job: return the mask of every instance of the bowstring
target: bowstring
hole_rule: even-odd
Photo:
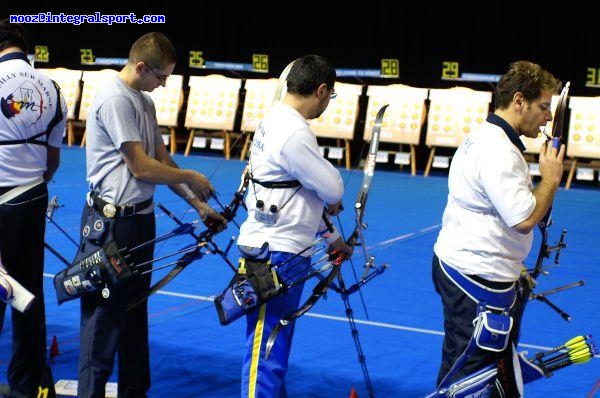
[[[240,128],[240,133],[233,142],[230,146],[230,148],[234,148],[241,139],[246,136],[244,133],[246,127],[258,119],[256,114],[251,119],[247,121],[245,126]],[[226,211],[226,208],[223,204],[218,198],[220,192],[216,191],[210,196],[217,204],[221,209],[221,210]],[[208,177],[208,180],[212,182],[214,177],[219,169],[221,168],[223,162],[220,162],[211,172]],[[193,206],[190,203],[183,211],[179,218],[180,220],[184,221],[185,218],[190,211]],[[235,220],[235,214],[231,221],[239,230],[240,228],[239,224]],[[158,253],[166,242],[163,242],[160,248],[157,248],[155,252]],[[234,193],[234,195],[238,193],[239,187]],[[252,132],[248,132],[249,135]]]
[[[294,61],[292,61],[285,68],[280,76],[276,86],[273,99],[271,103],[271,107],[275,103],[281,100],[281,96],[285,88],[285,80]],[[252,124],[258,120],[258,112],[253,117],[246,121],[245,126],[240,127],[240,134],[238,134],[236,138],[229,147],[234,148],[242,138],[247,138],[246,134],[251,134],[252,132],[248,131],[246,132],[248,126]],[[216,190],[211,196],[222,210],[226,212],[226,208],[218,198],[218,194]],[[208,181],[212,181],[217,172],[221,167],[223,163],[221,162],[214,168],[208,177]],[[183,221],[186,215],[189,213],[192,206],[190,204],[183,212],[182,216],[178,217]],[[240,230],[240,225],[235,220],[236,213],[230,221]],[[237,194],[243,183],[238,188],[233,195]],[[167,242],[162,242],[161,247],[166,243]],[[156,252],[160,251],[160,247]]]

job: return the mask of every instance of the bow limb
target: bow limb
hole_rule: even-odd
[[[542,220],[538,223],[538,227],[541,234],[541,241],[537,259],[533,269],[528,270],[523,267],[522,274],[519,280],[519,294],[518,307],[515,312],[515,318],[516,322],[515,327],[519,330],[526,304],[530,299],[536,283],[536,279],[543,271],[543,265],[544,259],[548,258],[551,250],[548,244],[548,228],[552,223],[552,205]],[[548,140],[552,140],[552,145],[558,149],[563,135],[563,125],[570,82],[567,82],[563,88],[560,94],[554,114],[551,136],[547,135]],[[563,247],[561,245],[558,250]],[[561,236],[561,243],[563,238]]]
[[[235,269],[226,256],[229,247],[223,252],[212,240],[214,233],[209,230],[206,230],[197,235],[193,234],[197,241],[194,250],[188,251],[175,262],[175,266],[168,273],[155,283],[151,287],[134,298],[128,304],[127,310],[129,310],[146,300],[151,296],[170,282],[190,264],[194,261],[203,258],[206,253],[210,253],[217,254],[223,258],[232,269]]]
[[[234,193],[234,196],[229,204],[225,206],[221,203],[216,195],[212,195],[216,202],[222,210],[220,213],[228,222],[233,222],[239,230],[240,227],[235,220],[235,217],[240,206],[246,208],[245,204],[244,202],[249,180],[249,171],[247,166],[242,173],[241,177],[240,184]],[[210,225],[210,221],[207,227],[215,229],[216,225]]]
[[[333,289],[340,293],[345,307],[345,312],[348,319],[356,349],[358,354],[358,358],[369,397],[375,397],[374,390],[366,363],[366,358],[363,351],[348,295],[358,290],[365,313],[368,319],[368,315],[360,287],[376,276],[384,272],[387,265],[376,267],[374,263],[374,257],[369,255],[363,233],[365,226],[363,219],[364,213],[373,175],[375,170],[376,160],[383,118],[388,105],[383,105],[377,113],[375,120],[368,154],[365,163],[363,180],[355,202],[355,210],[356,214],[354,230],[347,240],[347,244],[354,246],[361,245],[365,259],[365,264],[363,273],[359,281],[357,277],[354,265],[349,258],[356,282],[347,289],[341,272],[337,273],[338,289]],[[370,272],[374,266],[376,270]]]
[[[374,172],[381,128],[384,115],[388,105],[384,105],[379,111],[376,117],[368,155],[365,163],[363,180],[355,202],[356,220],[356,225],[352,234],[346,239],[346,243],[351,246],[361,245],[366,258],[369,258],[362,232],[363,218],[371,182]],[[357,291],[360,286],[358,282],[349,289],[343,289],[339,286],[335,285],[334,280],[340,273],[339,268],[344,258],[339,257],[330,259],[333,266],[332,270],[326,277],[318,273],[320,281],[314,289],[312,294],[307,299],[298,309],[283,317],[282,322],[287,323],[305,313],[325,294],[326,290],[330,287],[339,292],[347,293],[347,290]],[[363,285],[373,260],[369,260],[366,265],[367,268],[361,279]],[[333,231],[333,227],[328,218],[324,216],[323,219],[329,231]]]
[[[294,60],[287,65],[279,76],[272,102],[272,104],[281,101],[283,95],[287,91],[287,87],[286,83],[287,77],[293,65],[296,60]]]
[[[363,253],[366,259],[365,268],[360,280],[364,280],[368,274],[371,266],[373,265],[371,257],[369,256],[362,232],[364,225],[363,218],[367,199],[375,169],[377,153],[378,149],[383,118],[388,105],[386,104],[380,108],[376,116],[374,125],[368,154],[365,163],[363,180],[355,202],[356,220],[356,224],[355,229],[352,235],[355,239],[359,239],[362,244]]]
[[[348,294],[358,291],[366,314],[367,314],[366,306],[361,292],[360,287],[377,275],[382,274],[388,265],[377,267],[374,262],[374,258],[368,252],[367,246],[364,238],[363,231],[366,226],[363,219],[367,200],[372,180],[375,170],[377,153],[380,139],[381,128],[384,115],[388,105],[386,104],[380,108],[375,119],[368,153],[365,162],[363,179],[354,205],[355,213],[355,226],[353,231],[347,240],[348,244],[354,246],[361,246],[365,260],[364,269],[359,281],[353,262],[350,258],[350,261],[356,282],[348,288],[343,287],[343,281],[339,281],[340,286],[334,287],[337,292]],[[342,228],[338,217],[338,223]]]
[[[309,311],[312,307],[326,292],[329,287],[333,282],[335,278],[339,275],[341,263],[341,259],[338,259],[331,262],[332,266],[331,270],[327,276],[321,276],[320,280],[314,288],[311,294],[303,304],[297,309],[287,315],[282,317],[269,336],[265,348],[265,359],[268,359],[277,336],[280,330],[292,321]]]
[[[194,237],[196,241],[196,248],[192,251],[185,254],[175,262],[176,265],[164,276],[147,290],[130,301],[128,305],[128,310],[134,307],[147,299],[171,281],[189,265],[194,261],[200,259],[208,252],[219,255],[235,273],[236,268],[226,256],[234,240],[230,241],[226,249],[223,250],[214,242],[213,237],[219,232],[217,223],[208,218],[204,222],[207,227],[205,231],[197,234],[190,230],[184,231]],[[228,205],[224,206],[217,200],[217,202],[223,209],[220,213],[228,222],[233,221],[239,208],[243,203],[248,181],[247,175],[243,174],[240,185],[234,194],[234,197]],[[186,225],[161,204],[156,205],[180,226]]]
[[[225,251],[221,250],[218,245],[214,242],[213,238],[219,231],[209,222],[205,221],[207,229],[197,235],[193,232],[188,233],[196,239],[196,244],[205,244],[211,253],[217,254],[223,258],[231,269],[235,271],[236,268],[226,256],[233,241],[231,241]],[[156,205],[179,225],[184,224],[178,218],[161,204]],[[225,215],[227,208],[221,214],[229,221],[235,217],[236,212],[232,209],[238,210],[239,206],[232,205],[233,207],[229,209],[229,214]],[[237,203],[235,198],[231,203]]]
[[[201,250],[206,244],[198,244],[196,248],[191,252],[184,254],[181,258],[176,261],[176,265],[166,275],[144,292],[131,300],[128,304],[127,309],[128,311],[149,298],[153,294],[161,289],[173,279],[190,264],[194,261],[202,258],[206,252]]]
[[[555,148],[558,148],[563,135],[563,131],[564,119],[566,108],[567,99],[570,86],[570,82],[566,82],[566,83],[562,90],[558,100],[555,112],[554,118],[554,122],[552,128],[552,134],[553,144]]]
[[[78,248],[79,244],[53,219],[55,209],[62,207],[58,202],[57,196],[53,196],[51,200],[49,201],[46,213],[46,219],[52,223],[62,234]],[[69,268],[72,264],[57,250],[45,241],[44,244],[46,249],[47,249],[53,254],[64,264]]]
[[[346,287],[340,272],[340,266],[344,259],[340,255],[339,257],[330,260],[333,266],[331,271],[328,275],[324,276],[318,273],[320,281],[314,288],[312,293],[302,305],[297,309],[284,316],[268,338],[265,354],[267,358],[280,329],[295,319],[307,312],[326,292],[329,287],[341,293],[346,305],[350,305],[346,302],[349,290],[360,292],[360,286],[365,283],[366,278],[368,277],[372,262],[366,264],[366,269],[361,278],[362,283],[358,282],[349,289],[344,288]],[[353,232],[346,240],[347,244],[353,246],[361,244],[366,257],[369,258],[362,233],[364,212],[372,179],[374,172],[381,128],[384,115],[388,105],[384,105],[379,111],[376,117],[368,155],[365,163],[363,180],[355,202],[356,220],[356,226]],[[327,217],[324,217],[324,221],[330,231],[334,230]],[[336,286],[334,281],[338,277],[339,286]]]
[[[554,115],[554,121],[552,127],[552,133],[550,138],[548,135],[548,139],[552,141],[553,146],[558,149],[563,135],[563,128],[568,94],[570,86],[570,82],[567,81],[560,94]],[[544,217],[538,224],[539,229],[542,235],[542,239],[538,256],[535,267],[531,273],[531,277],[535,279],[541,274],[542,270],[543,260],[548,257],[547,248],[548,248],[547,239],[547,229],[552,223],[551,215],[552,211],[552,205]]]

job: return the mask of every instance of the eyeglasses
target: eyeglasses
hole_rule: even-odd
[[[551,104],[545,103],[539,103],[538,105],[542,112],[546,112],[550,111],[551,113]]]
[[[145,63],[144,64],[150,72],[161,82],[166,82],[166,81],[170,75],[165,75],[157,74],[152,67],[151,67]]]
[[[338,95],[334,88],[332,88],[331,91],[330,95],[330,99],[335,99],[337,96]]]

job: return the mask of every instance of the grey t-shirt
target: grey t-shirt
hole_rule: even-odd
[[[123,143],[136,141],[141,142],[146,153],[153,158],[155,154],[155,148],[162,139],[159,132],[154,104],[149,96],[126,85],[117,75],[96,96],[92,105],[87,122],[86,144],[87,166],[87,179],[90,190],[96,191],[105,200],[120,205],[138,203],[151,197],[155,190],[155,184],[137,180],[129,170],[125,161],[120,152],[120,148]]]

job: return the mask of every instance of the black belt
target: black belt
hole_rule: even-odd
[[[101,198],[96,192],[92,191],[91,193],[91,197],[95,209],[105,216],[109,218],[117,217],[130,216],[146,209],[152,205],[153,201],[152,197],[136,204],[115,205],[108,202]]]
[[[301,184],[298,180],[284,181],[260,181],[256,179],[252,178],[250,178],[251,181],[264,187],[267,188],[277,189],[282,188],[292,188],[301,186]]]

